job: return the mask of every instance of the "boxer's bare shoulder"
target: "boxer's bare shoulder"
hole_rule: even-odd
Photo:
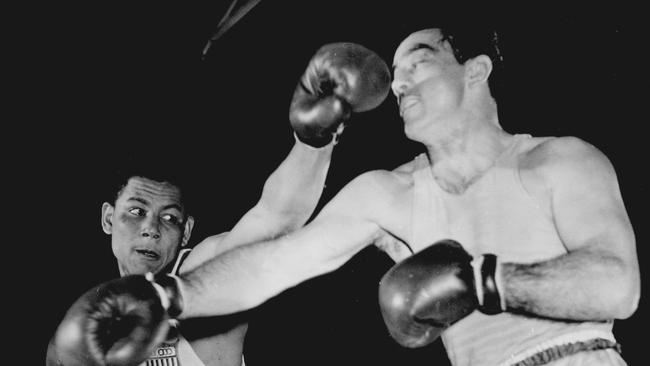
[[[521,150],[518,168],[518,172],[523,186],[532,196],[550,205],[551,196],[554,186],[565,185],[587,184],[590,176],[605,174],[609,175],[614,171],[605,155],[592,145],[585,141],[575,137],[568,136],[566,137],[539,137],[530,139]]]
[[[350,195],[356,202],[355,207],[363,206],[363,217],[375,223],[384,230],[399,237],[405,236],[405,227],[408,222],[404,218],[410,217],[413,198],[412,189],[413,185],[412,168],[411,164],[406,164],[395,170],[376,170],[367,172],[358,177],[349,184],[357,187],[353,190],[357,192]]]
[[[400,170],[377,170],[369,171],[360,175],[348,184],[353,190],[365,197],[364,201],[369,201],[393,207],[404,199],[407,192],[409,192],[413,184],[412,177],[407,168]]]
[[[321,224],[325,222],[343,223],[347,226],[353,226],[355,234],[347,233],[351,237],[360,237],[364,239],[350,241],[356,243],[371,244],[365,238],[376,237],[382,230],[393,232],[399,231],[400,223],[400,217],[409,217],[406,214],[413,196],[407,194],[411,185],[405,175],[385,170],[372,170],[359,175],[342,188],[338,193],[322,210],[314,220],[313,224]]]

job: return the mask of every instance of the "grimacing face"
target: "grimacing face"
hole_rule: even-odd
[[[181,246],[186,245],[189,239],[193,224],[193,217],[186,217],[181,202],[181,193],[178,187],[166,182],[160,182],[141,177],[131,177],[115,202],[115,206],[105,202],[102,207],[102,226],[105,233],[111,235],[112,252],[117,259],[120,275],[143,274],[147,272],[157,273],[174,260]]]
[[[400,115],[404,120],[406,132],[419,130],[423,123],[429,124],[433,121],[441,120],[453,113],[463,101],[463,82],[464,68],[455,59],[452,48],[439,29],[427,29],[413,33],[403,40],[396,50],[393,61],[394,77],[391,87],[398,101]]]

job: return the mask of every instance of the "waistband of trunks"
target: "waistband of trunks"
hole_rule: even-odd
[[[611,332],[593,331],[582,331],[575,333],[567,334],[542,343],[537,346],[515,355],[499,365],[502,366],[541,366],[562,358],[571,355],[581,352],[608,349],[614,349],[616,352],[621,353],[621,347],[614,338]]]

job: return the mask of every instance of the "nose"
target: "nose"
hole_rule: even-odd
[[[160,237],[160,225],[157,219],[153,217],[151,217],[143,224],[141,232],[141,236],[147,238],[159,239]]]
[[[394,73],[394,78],[391,84],[391,88],[394,94],[398,99],[399,103],[400,96],[407,90],[410,85],[412,81],[410,73],[406,70],[402,68],[397,68]]]

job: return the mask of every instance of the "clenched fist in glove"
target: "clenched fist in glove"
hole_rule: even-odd
[[[182,310],[182,301],[175,278],[165,275],[155,276],[149,274],[125,276],[94,287],[79,298],[68,311],[58,328],[48,350],[47,365],[83,366],[118,365],[137,365],[144,361],[165,338],[169,327],[168,319],[177,316]]]
[[[375,53],[360,45],[352,43],[332,43],[321,47],[311,60],[294,93],[290,108],[290,122],[298,138],[311,146],[320,147],[328,144],[336,134],[341,132],[343,125],[352,112],[361,112],[370,110],[378,106],[386,97],[390,88],[390,71],[385,62]]]
[[[451,240],[441,240],[392,267],[382,278],[379,289],[379,303],[384,320],[392,337],[403,346],[414,348],[423,346],[432,342],[448,327],[477,309],[486,314],[496,314],[505,310],[505,305],[499,277],[497,259],[495,255],[489,254],[473,259],[458,242]]]

